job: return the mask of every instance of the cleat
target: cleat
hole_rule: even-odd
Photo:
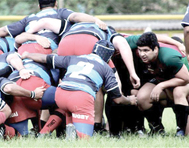
[[[36,137],[36,138],[40,138],[38,139],[43,138],[47,138],[51,137],[51,134],[47,134],[43,133],[44,134],[38,133]]]
[[[165,136],[166,134],[165,129],[164,131],[164,126],[162,124],[156,125],[158,126],[153,126],[153,124],[148,124],[150,125],[150,129],[151,129],[149,133],[147,134],[150,136],[156,135]]]
[[[77,137],[76,129],[74,125],[70,123],[71,124],[66,125],[66,140],[75,140]]]
[[[178,137],[184,137],[185,135],[185,131],[180,129],[179,129],[176,134],[175,136]]]
[[[31,128],[29,132],[29,135],[33,137],[37,137],[38,131],[36,128]]]
[[[144,135],[144,132],[141,130],[139,130],[136,132],[140,139],[141,138],[146,138],[147,137],[145,133]]]
[[[94,126],[94,133],[96,133],[102,135],[107,134],[109,132],[104,128],[103,128],[101,123],[95,123]]]
[[[156,135],[165,136],[166,134],[165,130],[164,129],[160,129],[158,130],[152,130],[147,134],[150,136]]]

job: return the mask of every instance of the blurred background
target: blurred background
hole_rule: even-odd
[[[137,34],[142,32],[147,29],[152,30],[157,33],[166,34],[170,36],[176,35],[181,37],[183,40],[182,33],[183,35],[182,27],[180,23],[186,11],[189,0],[58,0],[58,7],[61,8],[65,7],[74,11],[80,12],[84,12],[98,17],[103,20],[109,25],[115,28],[119,32],[123,32],[131,34]],[[0,25],[2,26],[18,20],[27,15],[38,12],[39,10],[38,4],[38,0],[0,0]]]

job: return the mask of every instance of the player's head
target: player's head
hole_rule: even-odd
[[[143,33],[140,37],[137,42],[137,46],[143,47],[141,46],[147,46],[151,49],[154,50],[156,46],[159,48],[159,44],[156,36],[153,32],[145,32],[147,33]]]
[[[115,51],[113,44],[111,42],[104,40],[98,40],[100,41],[96,42],[94,47],[92,53],[94,53],[101,57],[105,62],[108,62],[111,58]]]
[[[56,0],[38,0],[40,9],[42,9],[48,7],[54,7],[55,6]]]
[[[176,36],[172,36],[171,38],[183,44],[184,43],[182,39],[181,38]]]

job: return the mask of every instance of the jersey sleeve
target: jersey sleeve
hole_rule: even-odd
[[[66,69],[67,68],[71,58],[71,56],[62,56],[52,55],[48,55],[47,58],[47,64],[49,67],[50,68],[57,69],[58,68],[62,68]]]
[[[173,75],[174,75],[179,72],[179,71],[182,67],[183,65],[183,61],[182,63],[181,57],[174,57],[170,60],[168,60],[166,61],[168,68],[169,66],[170,72],[171,70]]]
[[[141,35],[132,35],[130,36],[129,36],[125,38],[127,41],[131,49],[132,50],[137,49],[137,42]]]
[[[109,26],[108,26],[110,33],[111,31],[110,42],[112,42],[113,38],[117,36],[123,36],[121,34],[116,32],[116,31],[113,27]]]
[[[105,72],[106,74],[104,78],[104,87],[111,99],[115,99],[116,98],[121,97],[121,95],[118,85],[118,81],[117,83],[115,75],[113,71],[110,67],[107,67],[106,71]]]
[[[58,13],[60,16],[61,21],[62,20],[67,19],[65,20],[69,20],[70,14],[71,14],[75,11],[69,10],[71,9],[67,9],[63,8],[65,9],[58,9]]]
[[[182,57],[179,53],[179,52],[173,49],[168,48],[164,47],[159,49],[161,50],[161,51],[158,56],[160,61],[161,62],[166,66],[170,74],[171,73],[173,75],[174,75],[182,68],[183,64]]]
[[[25,18],[21,20],[16,22],[9,25],[7,25],[7,29],[9,34],[11,37],[15,37],[23,32],[25,32],[26,23],[26,19],[29,17],[25,17]]]
[[[14,82],[6,78],[2,77],[0,77],[0,84],[1,92],[2,92],[7,95],[10,95],[6,93],[5,93],[3,89],[4,89],[4,87],[8,84],[13,84]]]

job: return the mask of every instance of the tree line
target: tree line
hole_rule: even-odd
[[[188,4],[188,0],[62,0],[63,2],[63,6],[72,10],[80,12],[84,12],[93,15],[114,14],[184,14],[186,10]],[[0,3],[0,7],[1,13],[0,15],[26,15],[37,12],[39,10],[38,5],[38,0],[1,0]]]

